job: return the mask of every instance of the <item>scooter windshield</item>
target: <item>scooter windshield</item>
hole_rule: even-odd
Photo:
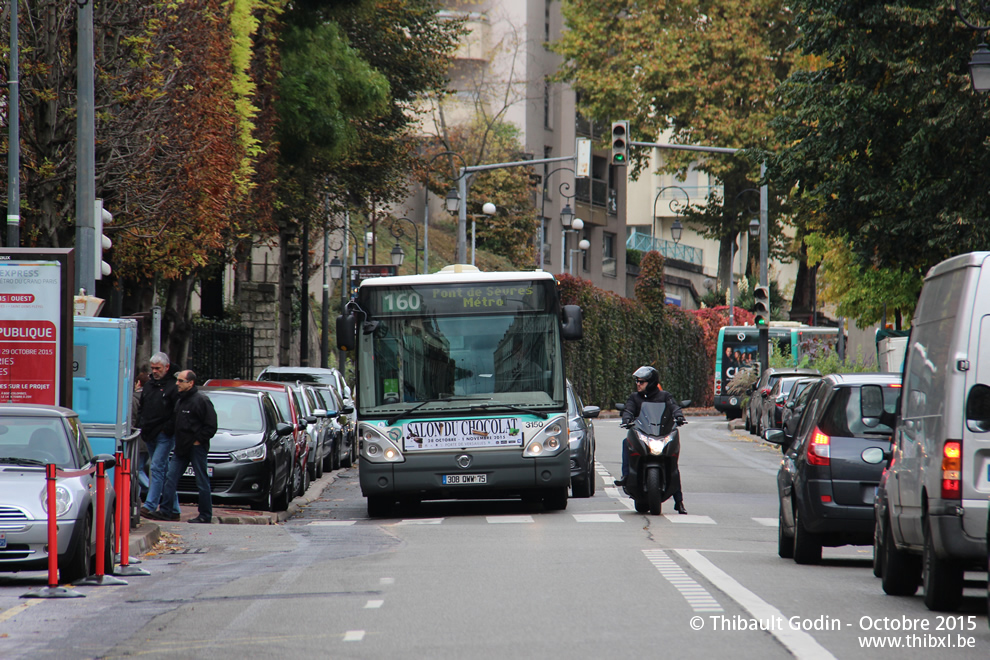
[[[636,422],[638,430],[645,434],[656,437],[668,435],[673,429],[674,425],[671,413],[667,404],[660,402],[644,402],[641,407]]]

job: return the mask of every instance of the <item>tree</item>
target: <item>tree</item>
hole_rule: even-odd
[[[720,271],[726,284],[731,243],[738,232],[745,236],[749,218],[744,204],[735,202],[737,195],[759,180],[760,149],[772,149],[775,145],[767,127],[774,112],[773,92],[790,71],[792,56],[786,49],[795,36],[787,4],[776,0],[724,0],[714,1],[662,0],[646,3],[630,0],[571,0],[562,6],[568,29],[552,48],[566,58],[561,74],[578,92],[582,112],[601,121],[628,117],[633,140],[655,141],[663,134],[673,143],[742,148],[753,151],[737,156],[712,156],[699,161],[697,152],[665,152],[662,171],[684,174],[691,161],[698,161],[697,168],[723,181],[725,197],[713,196],[704,209],[690,209],[684,216],[705,227],[704,235],[720,241]],[[770,244],[775,256],[785,256],[780,225],[771,222]],[[647,154],[633,149],[633,176],[641,170]],[[775,200],[770,218],[779,218],[782,212]]]
[[[985,173],[990,165],[990,114],[985,95],[971,92],[966,66],[978,37],[958,20],[951,2],[926,3],[900,0],[845,2],[800,1],[791,4],[800,37],[795,45],[804,55],[803,65],[780,86],[780,114],[772,124],[784,148],[770,161],[770,176],[781,186],[794,186],[810,230],[821,234],[832,254],[850,252],[848,277],[865,277],[902,310],[910,307],[903,302],[916,295],[920,277],[934,264],[953,254],[990,247],[990,200],[985,194]],[[880,295],[860,285],[841,297],[849,316],[876,318]]]

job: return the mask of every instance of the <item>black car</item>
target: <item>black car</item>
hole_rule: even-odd
[[[204,386],[199,390],[212,401],[217,414],[218,431],[211,441],[207,461],[214,502],[251,504],[252,508],[279,511],[285,510],[293,497],[293,461],[295,454],[295,444],[292,425],[284,420],[270,393],[238,387],[216,387]],[[198,495],[194,473],[190,467],[179,481],[179,496],[194,497]]]
[[[593,424],[590,420],[599,416],[600,408],[596,406],[585,406],[569,381],[567,381],[567,396],[572,497],[585,498],[594,496],[596,483],[595,462],[595,437]]]
[[[765,409],[768,405],[772,406],[773,402],[769,400],[771,389],[780,378],[787,377],[798,377],[820,376],[820,372],[816,369],[798,368],[769,368],[762,372],[759,379],[750,389],[750,397],[745,408],[744,415],[745,429],[756,435],[761,435],[765,428],[761,427]]]
[[[778,554],[802,564],[819,563],[823,546],[869,545],[873,543],[875,494],[883,472],[893,430],[882,422],[869,427],[864,423],[860,406],[861,387],[869,383],[882,388],[885,410],[894,414],[900,391],[901,378],[899,374],[883,373],[835,374],[826,376],[811,386],[810,397],[795,436],[786,449],[777,477],[779,503]],[[764,436],[769,443],[783,444],[788,442],[782,430],[767,430]]]
[[[760,426],[764,430],[776,428],[782,428],[783,413],[787,397],[796,383],[805,379],[799,376],[780,377],[772,387],[763,408],[763,413]]]
[[[811,393],[810,386],[819,380],[817,377],[802,379],[796,382],[789,392],[783,408],[781,428],[783,429],[788,442],[795,434],[802,414]]]

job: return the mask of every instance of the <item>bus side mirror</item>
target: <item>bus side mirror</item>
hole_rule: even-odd
[[[338,350],[345,351],[352,351],[356,350],[356,319],[353,313],[339,315],[336,320],[336,333]]]
[[[563,314],[563,320],[561,328],[563,340],[575,340],[582,339],[583,335],[582,322],[582,311],[580,307],[576,305],[564,305],[562,310]]]

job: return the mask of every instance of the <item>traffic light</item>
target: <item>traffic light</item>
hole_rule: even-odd
[[[107,262],[103,260],[103,252],[112,247],[112,241],[107,236],[103,234],[103,226],[112,222],[113,218],[112,214],[103,208],[103,199],[95,199],[95,205],[94,222],[95,226],[94,269],[95,279],[100,280],[104,276],[109,276],[112,271],[111,267]]]
[[[769,287],[763,286],[756,286],[754,289],[754,306],[753,311],[755,315],[755,326],[762,327],[768,326],[770,319],[770,310]]]
[[[628,158],[628,132],[629,122],[626,120],[612,122],[611,131],[611,164],[618,166],[623,166],[627,164]]]

